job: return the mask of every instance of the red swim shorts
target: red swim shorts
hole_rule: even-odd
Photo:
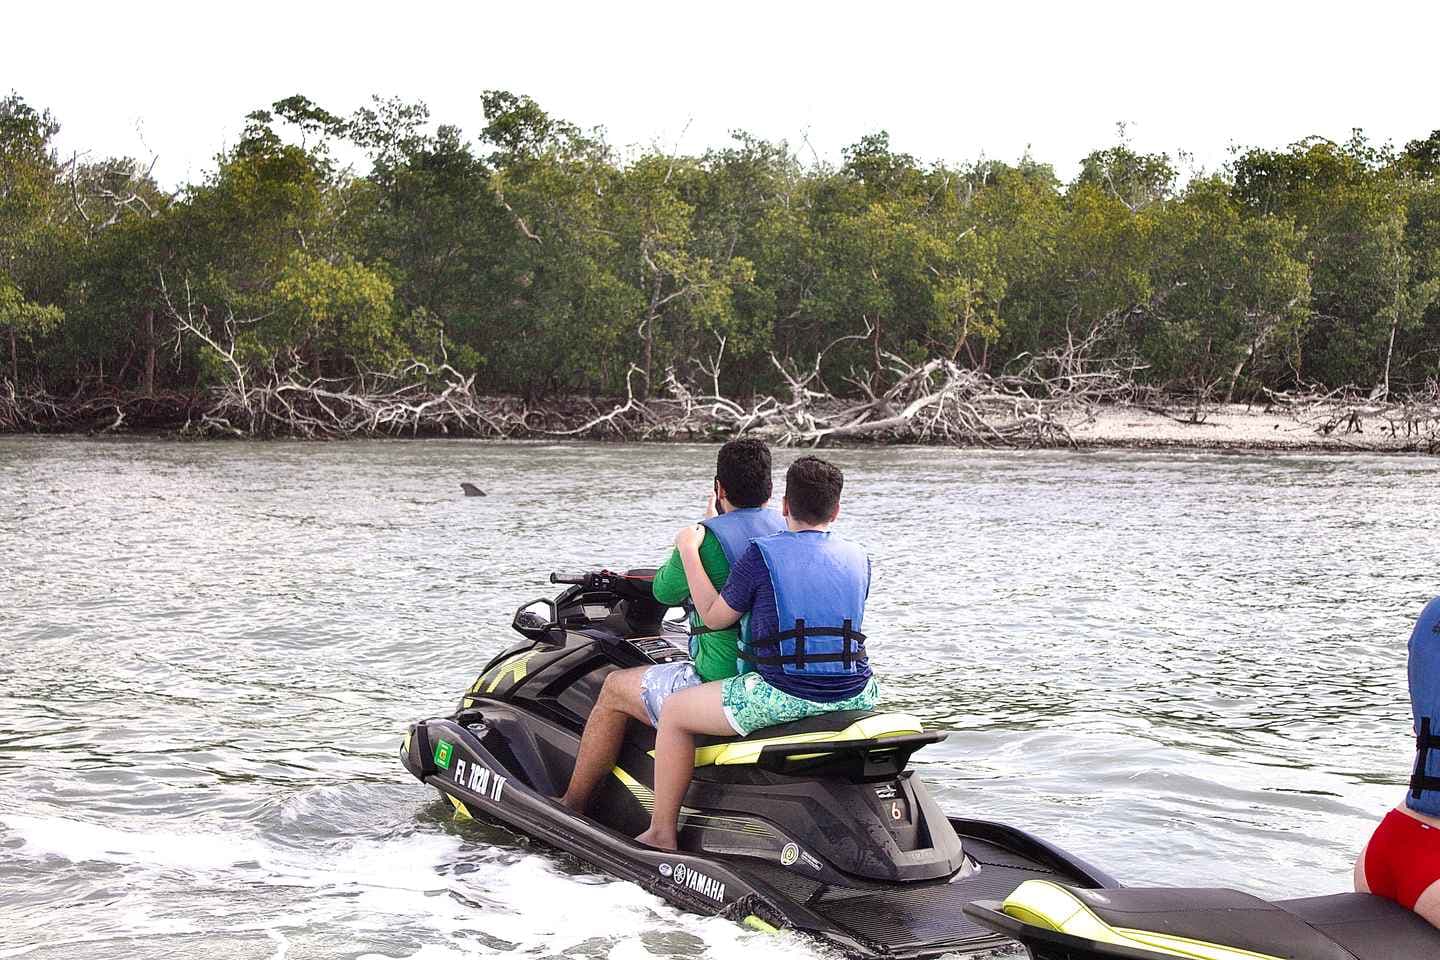
[[[1418,899],[1430,885],[1440,879],[1440,830],[1396,810],[1391,810],[1382,821],[1370,839],[1365,855],[1364,868],[1366,882],[1374,894],[1394,900],[1412,911]]]

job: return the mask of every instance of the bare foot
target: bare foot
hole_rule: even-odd
[[[572,798],[568,793],[561,797],[557,801],[574,813],[582,815],[586,813],[587,803],[582,799]]]
[[[635,838],[637,842],[656,848],[666,850],[677,850],[676,836],[673,832],[668,834],[662,834],[653,827]]]

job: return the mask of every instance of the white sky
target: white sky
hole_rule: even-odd
[[[883,127],[895,148],[928,160],[1014,159],[1027,148],[1068,178],[1087,151],[1114,143],[1116,121],[1128,122],[1133,147],[1146,150],[1188,150],[1205,169],[1225,163],[1230,144],[1281,146],[1312,133],[1343,140],[1355,125],[1398,145],[1440,127],[1435,41],[1440,32],[1440,5],[1433,0],[1350,2],[1031,2],[865,3],[726,0],[697,3],[422,2],[68,3],[8,3],[0,18],[0,94],[12,88],[62,121],[61,149],[159,158],[155,175],[168,186],[201,177],[222,145],[234,142],[247,112],[296,92],[345,115],[376,93],[426,101],[434,118],[475,135],[483,124],[478,94],[493,87],[529,94],[551,113],[587,127],[604,126],[613,145],[652,144],[693,152],[724,143],[734,127],[801,146],[804,133],[822,158],[838,162],[842,146]]]

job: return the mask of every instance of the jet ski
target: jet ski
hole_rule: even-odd
[[[1045,879],[1031,879],[1022,884],[1001,902],[983,901],[966,905],[965,912],[982,925],[1022,942],[1033,960],[1161,960],[1178,957],[1200,960],[1431,960],[1440,956],[1440,930],[1392,900],[1367,894],[1349,893],[1271,902],[1231,889],[1168,889],[1164,888],[1082,889]]]
[[[862,957],[915,958],[955,952],[975,953],[1006,945],[1010,936],[963,913],[966,903],[1003,897],[1027,879],[1041,878],[1079,890],[1104,890],[1118,886],[1109,875],[1040,839],[1006,824],[944,813],[908,764],[915,751],[946,738],[906,714],[863,711],[839,712],[757,731],[744,738],[698,740],[695,773],[682,807],[677,852],[650,848],[632,839],[648,826],[652,804],[654,730],[632,722],[618,763],[592,799],[590,816],[576,815],[556,800],[568,783],[586,718],[607,675],[616,669],[672,662],[688,657],[688,632],[652,597],[653,570],[550,575],[563,592],[521,605],[511,625],[524,638],[489,661],[450,715],[413,723],[401,746],[401,762],[414,777],[438,789],[460,815],[501,823],[696,913],[725,916],[761,930],[799,930]]]

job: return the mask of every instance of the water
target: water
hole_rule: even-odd
[[[547,570],[595,565],[654,565],[683,521],[697,514],[713,471],[713,448],[696,446],[509,445],[456,442],[247,445],[0,437],[0,958],[172,957],[483,957],[499,953],[596,958],[814,956],[820,951],[674,911],[656,898],[481,824],[460,824],[397,764],[397,743],[407,721],[444,711],[506,637],[509,615],[522,600],[548,592]],[[1410,755],[1403,653],[1412,617],[1439,587],[1435,459],[1116,453],[1004,453],[908,449],[837,451],[848,477],[842,527],[872,548],[876,578],[866,625],[888,702],[954,733],[916,761],[948,811],[1021,823],[1132,882],[1235,886],[1264,895],[1308,895],[1347,888],[1352,857],[1380,814],[1399,797]],[[476,481],[490,496],[462,498],[459,481]]]

